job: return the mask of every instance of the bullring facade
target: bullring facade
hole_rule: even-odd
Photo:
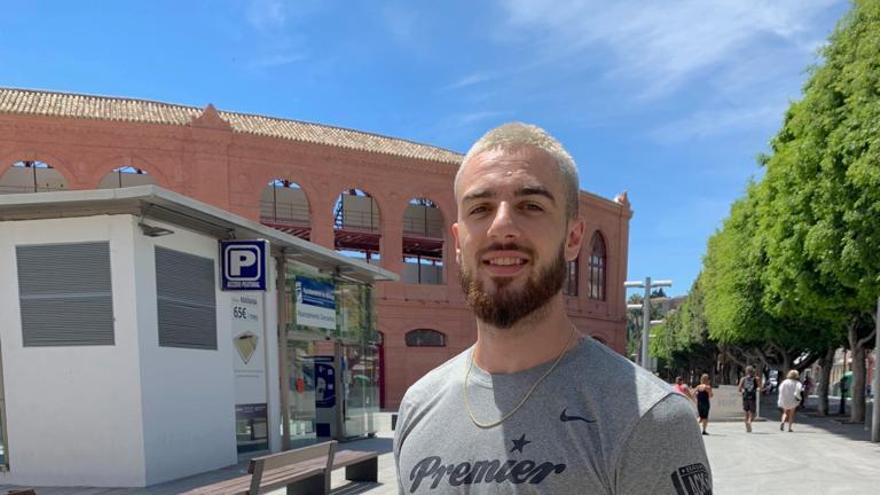
[[[473,344],[476,326],[459,289],[450,224],[457,218],[452,183],[462,155],[440,148],[353,130],[262,116],[228,112],[140,100],[0,88],[0,194],[63,190],[82,190],[155,184],[400,274],[400,281],[379,283],[374,290],[382,407],[395,410],[406,388],[427,371]],[[591,335],[622,353],[625,346],[625,305],[623,284],[627,269],[628,227],[632,212],[625,195],[610,200],[582,191],[579,203],[589,231],[578,262],[570,264],[566,287],[568,313],[582,334]]]

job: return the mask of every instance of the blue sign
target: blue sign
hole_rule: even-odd
[[[328,408],[335,407],[336,403],[335,384],[335,371],[333,361],[333,356],[314,356],[316,384],[315,389],[315,403],[317,408]]]
[[[336,313],[335,288],[332,283],[305,277],[297,276],[295,281],[296,311],[296,324],[304,326],[308,326],[332,330],[336,330]]]
[[[268,242],[264,240],[238,240],[224,241],[220,240],[220,249],[222,290],[230,290],[249,291],[266,290],[266,258],[268,247]]]

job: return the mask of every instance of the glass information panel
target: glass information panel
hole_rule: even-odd
[[[288,340],[288,360],[290,371],[287,383],[287,392],[289,396],[289,415],[290,447],[295,448],[316,442],[316,433],[315,424],[316,416],[315,393],[315,342],[304,340]]]

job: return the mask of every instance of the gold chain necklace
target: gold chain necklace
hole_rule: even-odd
[[[520,401],[511,411],[504,415],[497,421],[485,423],[479,421],[475,416],[470,405],[467,392],[467,387],[474,360],[474,348],[470,354],[469,363],[465,377],[463,389],[463,395],[465,407],[468,414],[473,423],[479,428],[486,429],[500,425],[520,409],[526,402],[540,383],[557,367],[566,353],[575,335],[575,327],[572,325],[570,336],[553,365],[533,384]]]

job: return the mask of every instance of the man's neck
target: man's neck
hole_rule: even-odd
[[[475,365],[490,373],[512,373],[525,370],[556,359],[565,348],[574,344],[572,336],[573,326],[564,311],[564,300],[559,294],[533,314],[507,329],[498,329],[479,320],[477,322],[478,337],[474,352]]]

